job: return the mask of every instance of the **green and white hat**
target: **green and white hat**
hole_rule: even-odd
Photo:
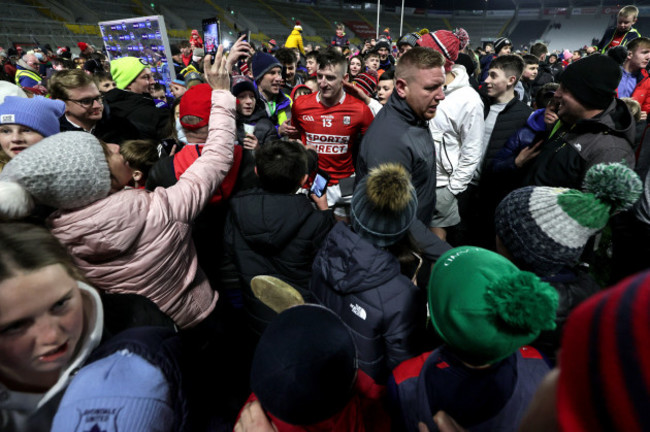
[[[585,192],[574,189],[530,186],[513,191],[498,206],[495,216],[496,232],[502,243],[509,251],[516,263],[542,276],[555,275],[563,266],[572,266],[577,263],[589,238],[606,226],[610,216],[616,212],[630,208],[638,200],[643,189],[643,184],[635,172],[621,163],[596,164],[586,174],[583,186]]]

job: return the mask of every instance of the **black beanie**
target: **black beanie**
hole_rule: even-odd
[[[584,104],[596,109],[606,109],[611,103],[616,94],[616,90],[622,77],[621,68],[615,61],[606,55],[595,54],[579,60],[569,65],[560,77],[560,83],[578,100]]]
[[[351,334],[341,319],[328,309],[315,305],[300,305],[286,310],[276,317],[267,327],[256,348],[251,369],[251,387],[264,409],[274,416],[287,423],[294,425],[310,425],[329,419],[343,409],[350,400],[356,379],[357,365],[356,348]]]

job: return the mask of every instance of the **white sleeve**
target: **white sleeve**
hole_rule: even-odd
[[[453,194],[457,194],[464,191],[469,184],[482,159],[485,149],[483,146],[483,139],[485,126],[483,104],[477,93],[476,98],[468,98],[464,108],[462,118],[456,119],[460,127],[460,154],[457,166],[450,178],[448,187]]]

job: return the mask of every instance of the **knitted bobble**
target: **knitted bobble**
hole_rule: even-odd
[[[485,300],[492,308],[496,316],[515,331],[526,333],[533,333],[545,330],[551,330],[555,328],[555,318],[558,305],[558,293],[550,284],[540,281],[536,275],[530,272],[523,271],[518,273],[504,276],[497,279],[488,285],[485,295]]]
[[[0,219],[7,220],[14,220],[24,218],[30,214],[34,207],[34,201],[30,193],[23,187],[17,183],[9,181],[0,181]]]
[[[469,40],[469,35],[465,29],[461,28],[457,28],[453,30],[453,34],[458,38],[460,42],[459,51],[461,51],[468,45],[470,38]]]
[[[631,208],[638,199],[643,191],[643,183],[637,174],[631,169],[621,163],[602,163],[594,166],[587,171],[583,184],[585,191],[591,193],[599,200],[605,204],[609,205],[611,209],[611,213]]]

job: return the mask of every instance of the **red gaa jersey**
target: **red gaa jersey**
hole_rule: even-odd
[[[336,106],[327,107],[321,103],[319,92],[297,98],[292,107],[292,124],[300,131],[303,144],[314,146],[319,156],[318,161],[320,169],[331,175],[331,184],[337,184],[339,179],[348,177],[354,173],[354,167],[352,155],[354,147],[360,142],[361,137],[367,130],[374,118],[372,113],[365,103],[351,96],[346,96],[345,91]]]

